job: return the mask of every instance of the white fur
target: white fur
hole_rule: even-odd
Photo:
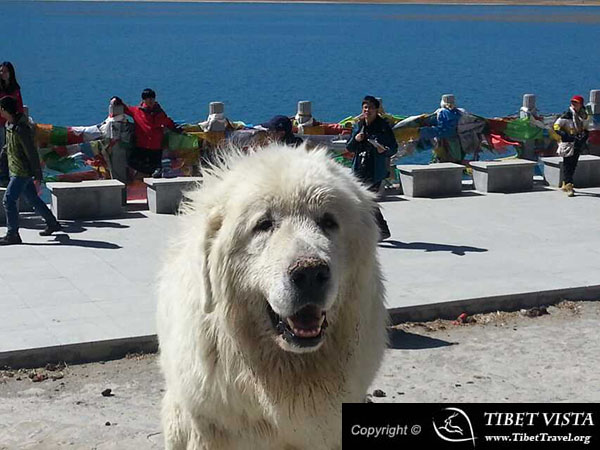
[[[161,416],[167,449],[180,450],[259,449],[263,450],[341,449],[341,408],[343,402],[362,402],[381,361],[386,343],[384,292],[376,252],[378,232],[374,219],[374,199],[345,169],[331,160],[323,150],[310,151],[274,144],[246,156],[234,150],[204,176],[201,188],[189,194],[190,203],[185,207],[161,276],[158,309],[158,330],[161,366],[167,383]],[[293,294],[286,276],[290,262],[302,257],[316,257],[327,262],[331,270],[331,287],[326,302],[328,326],[322,344],[311,351],[290,348],[275,332],[267,312],[266,301],[280,316],[289,313]],[[326,211],[340,224],[337,230],[325,230],[317,223]],[[254,227],[267,212],[273,217],[274,229],[257,233]]]

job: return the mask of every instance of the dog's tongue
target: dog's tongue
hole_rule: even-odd
[[[320,333],[322,325],[325,319],[325,316],[321,309],[314,305],[310,305],[303,308],[295,314],[288,318],[288,322],[295,334],[299,335],[301,337],[312,337],[316,336]]]

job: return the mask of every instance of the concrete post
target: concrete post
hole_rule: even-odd
[[[220,102],[211,102],[209,105],[209,115],[214,114],[223,114],[224,112],[224,103]]]
[[[297,125],[297,134],[304,135],[304,127],[309,127],[313,125],[314,121],[312,115],[312,103],[309,101],[299,101],[297,105],[297,112],[295,116],[295,120]]]
[[[121,200],[122,206],[127,206],[127,178],[128,156],[131,139],[133,131],[133,125],[126,121],[122,122],[109,121],[106,130],[106,137],[114,141],[110,154],[112,178],[117,180],[123,183],[123,187],[121,191]],[[109,119],[124,115],[124,104],[115,105],[110,101],[109,106],[108,115]]]
[[[224,115],[225,106],[223,102],[209,102],[209,114],[207,119],[203,122],[198,123],[202,130],[208,132],[224,132],[227,127],[227,120]]]
[[[524,94],[522,106],[519,111],[519,117],[522,119],[529,119],[533,114],[533,116],[537,115],[536,100],[535,94]],[[534,161],[538,159],[535,153],[536,144],[535,140],[528,140],[523,142],[523,152],[521,158]]]
[[[520,110],[520,117],[525,118],[532,114],[536,115],[537,113],[536,102],[536,98],[535,94],[523,94],[523,104]]]
[[[589,153],[593,155],[600,156],[600,90],[590,90],[589,102],[587,108],[589,114],[588,125],[589,134],[588,145]]]
[[[589,101],[590,109],[591,114],[600,114],[600,90],[591,90],[590,93]]]
[[[309,117],[312,117],[312,105],[311,101],[299,101],[297,105],[297,115]]]
[[[379,102],[380,105],[378,109],[378,113],[381,114],[385,114],[385,110],[383,104],[383,99],[380,97],[376,97],[376,98]]]

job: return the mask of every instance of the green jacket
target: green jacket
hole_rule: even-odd
[[[20,113],[16,118],[16,123],[6,125],[6,140],[5,149],[8,159],[9,172],[10,176],[25,177],[33,177],[38,180],[42,180],[42,172],[38,153],[34,143],[33,131],[26,116]]]

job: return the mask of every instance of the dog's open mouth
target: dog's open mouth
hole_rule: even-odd
[[[300,347],[312,347],[318,345],[324,336],[324,332],[328,325],[325,311],[315,305],[308,305],[304,307],[291,316],[284,318],[275,313],[267,302],[270,317],[274,327],[279,335],[290,344]]]

